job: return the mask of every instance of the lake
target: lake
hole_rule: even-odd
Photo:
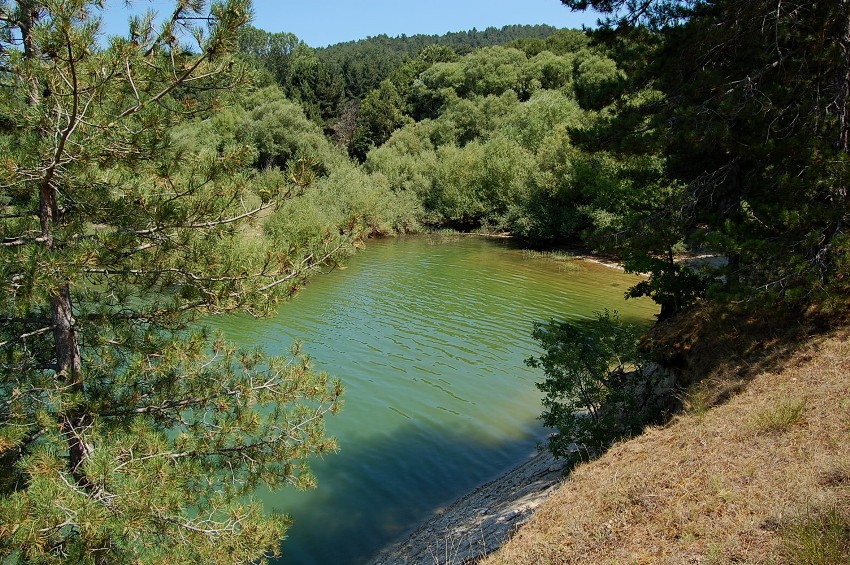
[[[274,317],[261,320],[235,316],[215,320],[213,325],[239,344],[261,346],[270,354],[286,354],[294,340],[300,340],[316,367],[342,379],[346,389],[342,413],[328,420],[328,433],[337,437],[341,451],[311,463],[320,485],[307,493],[290,490],[258,493],[268,508],[288,513],[295,521],[284,542],[281,565],[366,563],[376,552],[458,497],[525,460],[547,434],[536,419],[542,409],[535,383],[543,374],[524,365],[524,358],[541,353],[531,337],[532,323],[554,317],[592,317],[595,310],[618,309],[626,322],[649,323],[658,308],[649,300],[624,300],[624,291],[640,279],[597,263],[557,261],[524,252],[506,241],[460,236],[403,238],[369,241],[365,250],[346,261],[346,268],[316,277]]]

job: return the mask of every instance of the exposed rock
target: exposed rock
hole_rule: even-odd
[[[377,565],[420,564],[435,565],[469,563],[496,550],[524,523],[528,520],[536,509],[563,480],[563,466],[547,452],[542,452],[499,478],[476,489],[425,522],[401,541],[385,549],[372,562]]]

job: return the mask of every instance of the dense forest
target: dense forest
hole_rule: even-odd
[[[848,175],[850,135],[850,2],[564,1],[572,9],[594,8],[610,17],[597,31],[558,30],[545,26],[513,26],[440,36],[379,37],[314,50],[290,33],[271,33],[249,26],[249,1],[179,2],[170,17],[155,26],[150,15],[133,18],[126,37],[101,38],[97,2],[83,1],[0,1],[0,281],[0,553],[20,562],[154,562],[180,558],[194,562],[247,562],[276,551],[288,523],[245,498],[258,486],[311,485],[306,457],[335,449],[324,435],[323,417],[337,410],[342,389],[299,354],[277,359],[236,348],[195,324],[206,315],[231,312],[269,313],[314,272],[336,264],[370,237],[441,228],[504,234],[541,248],[579,247],[618,258],[628,270],[649,275],[628,296],[649,296],[659,304],[662,321],[704,302],[768,308],[841,307],[850,282]],[[694,271],[676,259],[685,254],[714,254],[728,259],[711,270]]]

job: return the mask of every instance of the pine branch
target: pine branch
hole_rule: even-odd
[[[40,235],[39,236],[31,237],[21,236],[13,238],[5,238],[0,242],[0,246],[5,247],[17,247],[39,243],[44,243],[48,239]]]
[[[158,233],[168,229],[193,229],[212,228],[230,224],[252,217],[263,211],[276,205],[276,201],[271,201],[261,204],[253,209],[238,215],[226,218],[186,224],[170,224],[147,229],[134,231],[133,234],[139,236],[146,236]]]
[[[52,326],[47,326],[34,331],[18,335],[15,338],[0,342],[0,347],[4,347],[11,344],[19,342],[25,342],[28,338],[33,337],[47,333],[53,330],[55,326],[51,325]]]

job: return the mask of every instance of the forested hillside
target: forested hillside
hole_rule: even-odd
[[[662,305],[662,319],[671,316],[702,296],[726,300],[775,299],[787,304],[840,298],[846,284],[848,207],[845,187],[848,150],[848,66],[845,3],[774,10],[767,4],[749,3],[745,6],[723,2],[651,3],[589,36],[563,31],[542,42],[479,49],[462,57],[444,58],[415,74],[415,78],[391,77],[364,99],[352,151],[357,157],[369,146],[365,170],[386,175],[395,191],[415,191],[433,223],[471,229],[482,227],[551,243],[573,241],[619,256],[629,270],[650,273],[650,279],[631,293],[651,296]],[[729,264],[712,273],[697,273],[673,261],[685,251],[725,255]],[[611,3],[599,3],[598,10],[611,9]]]
[[[557,28],[546,25],[511,25],[500,28],[489,27],[481,31],[476,29],[439,35],[426,35],[420,34],[408,36],[390,37],[383,35],[360,40],[336,44],[318,50],[321,58],[340,69],[345,80],[347,96],[351,98],[361,98],[379,85],[380,81],[388,77],[394,69],[410,59],[414,59],[427,47],[436,45],[448,47],[461,56],[479,48],[503,45],[522,40],[544,40],[556,32]]]
[[[284,32],[272,33],[248,26],[240,33],[239,50],[248,59],[268,72],[271,78],[279,84],[289,98],[298,101],[312,119],[330,127],[334,121],[343,120],[362,99],[395,71],[409,61],[417,58],[425,48],[436,46],[446,47],[443,51],[464,54],[481,47],[501,45],[513,42],[541,42],[556,32],[557,28],[545,25],[510,25],[499,29],[491,28],[439,35],[420,35],[393,37],[382,35],[316,49],[307,45],[293,34]]]

